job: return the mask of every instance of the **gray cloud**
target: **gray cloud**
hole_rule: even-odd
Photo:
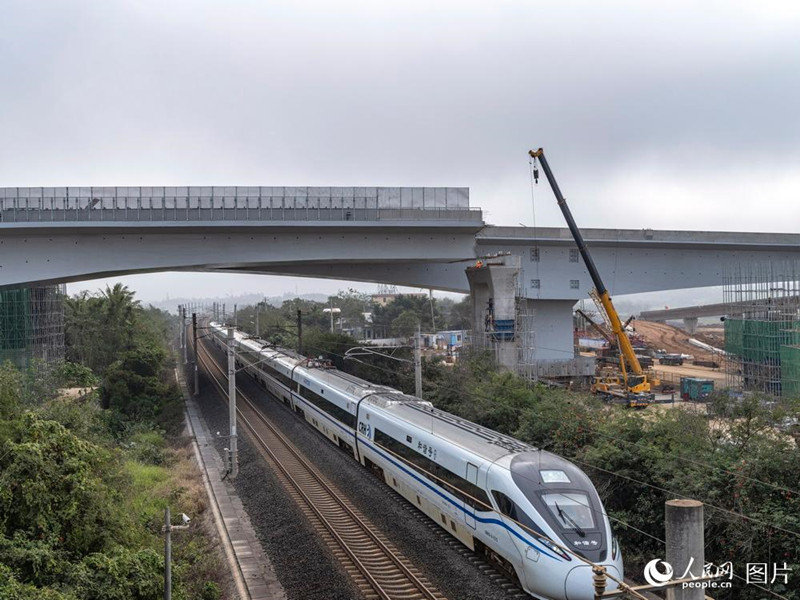
[[[582,226],[797,230],[800,180],[794,175],[800,154],[800,10],[791,2],[675,2],[659,5],[637,2],[454,2],[433,3],[193,2],[4,2],[0,62],[4,93],[0,98],[0,185],[262,184],[269,185],[468,185],[475,204],[487,209],[491,222],[533,224],[525,150],[544,145]],[[543,188],[537,191],[537,223],[560,226],[558,211]]]

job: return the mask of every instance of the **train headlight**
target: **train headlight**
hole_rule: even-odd
[[[612,538],[612,545],[611,552],[612,560],[615,560],[617,556],[619,550],[618,545],[618,540],[615,534]]]
[[[547,540],[543,539],[539,539],[540,542],[552,552],[563,559],[568,561],[572,560],[571,556],[562,549],[553,543]]]

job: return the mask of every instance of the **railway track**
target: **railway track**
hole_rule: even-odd
[[[418,569],[413,565],[325,478],[263,414],[247,395],[237,388],[237,411],[239,422],[250,434],[257,447],[309,521],[365,598],[389,600],[447,600]],[[200,343],[199,360],[227,403],[227,376],[203,343]]]

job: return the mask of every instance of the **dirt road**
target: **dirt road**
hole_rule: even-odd
[[[713,360],[717,359],[712,353],[692,345],[688,341],[691,336],[678,328],[666,324],[636,320],[634,326],[638,335],[645,339],[648,345],[656,349],[664,349],[669,353],[678,353],[692,355],[697,360]]]

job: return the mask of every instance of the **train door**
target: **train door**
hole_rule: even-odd
[[[477,486],[478,468],[476,465],[468,462],[466,466],[466,480],[471,483]],[[474,510],[469,504],[465,503],[465,523],[474,530],[476,527],[476,522],[474,516]]]

